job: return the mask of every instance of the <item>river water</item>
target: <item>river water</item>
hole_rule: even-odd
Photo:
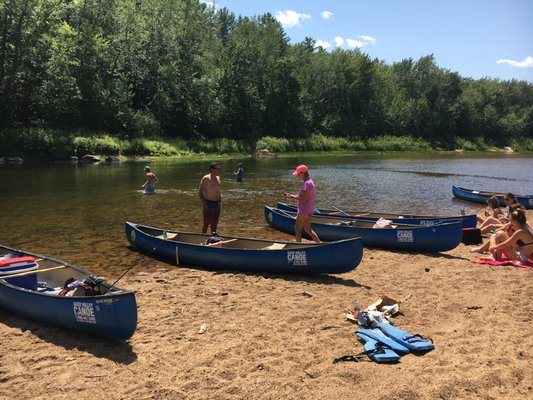
[[[139,189],[146,179],[143,170],[146,161],[88,165],[67,163],[41,164],[0,165],[0,219],[2,223],[0,243],[72,262],[93,272],[110,278],[118,276],[133,264],[138,271],[149,270],[162,264],[152,262],[130,247],[124,235],[124,221],[131,221],[168,229],[197,232],[201,229],[201,208],[197,192],[200,179],[208,170],[209,161],[196,161],[177,159],[154,160],[150,165],[160,181],[156,195],[144,195]],[[291,175],[296,166],[303,163],[308,165],[317,188],[316,206],[348,210],[385,211],[404,213],[458,215],[463,208],[467,212],[476,212],[481,206],[454,199],[451,192],[452,185],[481,190],[533,194],[533,157],[516,155],[487,155],[465,156],[460,154],[426,155],[307,155],[222,161],[223,206],[218,234],[251,237],[292,239],[289,235],[277,232],[267,226],[263,214],[263,207],[283,200],[282,193],[286,191],[296,193],[299,187],[299,180]],[[239,160],[244,164],[244,182],[240,185],[235,182],[233,173]]]

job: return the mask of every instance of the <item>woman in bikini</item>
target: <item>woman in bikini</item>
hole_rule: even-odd
[[[490,242],[489,250],[492,254],[495,260],[499,260],[504,256],[512,260],[517,260],[523,263],[527,263],[529,259],[533,256],[533,231],[527,223],[525,212],[522,208],[512,212],[510,216],[510,222],[513,232],[510,236],[506,231],[499,231],[491,237]]]

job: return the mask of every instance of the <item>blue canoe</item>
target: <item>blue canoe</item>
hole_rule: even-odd
[[[134,292],[114,287],[103,279],[95,276],[83,269],[71,264],[48,257],[0,245],[0,306],[24,317],[60,327],[83,331],[115,339],[126,340],[132,336],[137,327],[137,306]],[[69,287],[64,287],[67,281],[71,282]]]
[[[455,186],[452,186],[452,191],[454,196],[460,199],[472,202],[483,204],[487,205],[487,200],[491,197],[495,195],[498,199],[500,206],[506,206],[504,201],[505,193],[497,192],[478,191],[459,187]],[[517,201],[527,209],[533,209],[533,195],[517,195],[513,193]]]
[[[312,220],[312,228],[322,240],[327,241],[341,240],[353,237],[361,237],[365,246],[397,250],[433,252],[450,250],[458,246],[462,238],[462,222],[449,223],[427,227],[419,225],[393,224],[384,228],[373,228],[374,222],[354,219],[346,219],[313,215]],[[276,208],[265,206],[264,215],[268,224],[275,228],[285,232],[294,234],[295,217],[296,213],[280,210]]]
[[[390,220],[394,223],[429,226],[452,222],[461,222],[464,228],[475,228],[477,223],[477,218],[475,214],[452,216],[430,216],[406,214],[356,211],[350,211],[315,208],[314,214],[332,217],[349,218],[353,218],[361,220],[376,221],[381,218]],[[295,205],[281,202],[277,202],[277,209],[293,212],[296,212],[297,209]]]
[[[126,237],[131,244],[146,252],[150,255],[161,257],[180,265],[215,269],[236,270],[252,272],[289,273],[316,273],[335,274],[347,272],[356,268],[362,259],[363,245],[360,238],[351,238],[332,243],[317,243],[311,242],[301,243],[285,241],[234,237],[224,236],[224,241],[210,245],[205,244],[211,235],[172,231],[126,222],[125,227]]]

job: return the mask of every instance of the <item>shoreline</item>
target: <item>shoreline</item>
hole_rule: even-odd
[[[249,154],[240,152],[236,153],[200,153],[169,155],[127,155],[86,154],[82,156],[70,155],[37,155],[29,153],[20,153],[16,155],[0,155],[0,165],[14,165],[26,163],[33,164],[61,163],[82,164],[111,164],[125,162],[147,162],[162,161],[170,159],[180,159],[192,161],[209,160],[223,160],[257,158],[285,158],[297,156],[328,156],[332,155],[341,156],[357,156],[368,157],[385,155],[390,157],[414,156],[433,156],[437,155],[448,156],[483,157],[514,157],[533,156],[533,151],[507,151],[503,149],[493,149],[485,151],[447,150],[415,151],[393,151],[389,150],[383,151],[370,150],[366,151],[362,150],[353,151],[343,150],[335,150],[292,152],[285,152],[281,153],[269,152],[258,153],[253,156]],[[82,157],[97,158],[97,161],[83,161]]]
[[[533,271],[514,267],[480,265],[472,262],[482,255],[469,253],[472,246],[459,245],[456,249],[437,254],[397,252],[365,248],[362,263],[352,272],[336,275],[289,275],[257,274],[179,267],[154,259],[146,259],[150,273],[137,269],[121,281],[119,286],[136,291],[139,316],[137,331],[127,342],[117,342],[26,320],[0,308],[0,347],[10,350],[0,353],[0,398],[35,399],[53,399],[91,398],[105,387],[108,399],[275,399],[327,398],[352,399],[359,392],[376,399],[459,399],[502,398],[516,400],[533,396],[533,332],[530,328],[533,317]],[[334,358],[361,352],[362,346],[353,333],[359,327],[345,318],[345,313],[351,311],[356,299],[365,307],[384,295],[398,300],[407,299],[399,305],[401,313],[391,321],[400,329],[432,339],[437,349],[421,356],[405,355],[398,364],[387,365],[364,361],[333,363]],[[533,221],[533,210],[527,210],[528,219]]]

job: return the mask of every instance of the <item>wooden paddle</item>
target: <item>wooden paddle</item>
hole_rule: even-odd
[[[286,211],[280,209],[276,209],[278,212],[286,216],[287,217],[291,218],[295,218],[295,216],[287,213]]]
[[[59,265],[61,266],[57,266],[44,269],[39,269],[32,271],[28,271],[10,275],[4,276],[0,276],[0,279],[6,279],[10,278],[19,277],[30,275],[42,272],[45,272],[58,269],[66,268],[68,266],[64,265]]]
[[[328,214],[331,215],[335,215],[344,214],[348,216],[354,217],[365,216],[369,215],[371,213],[363,213],[351,215],[352,214],[347,214],[346,212],[342,211],[338,211],[336,212],[332,212]]]
[[[332,208],[341,213],[345,215],[345,216],[349,216],[350,217],[351,215],[347,213],[342,210],[341,210],[333,205],[330,205]]]

